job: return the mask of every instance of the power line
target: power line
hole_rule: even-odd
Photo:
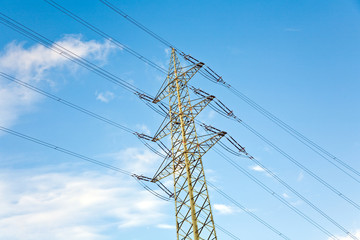
[[[85,20],[61,5],[52,0],[43,0],[50,5],[62,12],[73,19],[94,32],[121,48],[124,49],[131,54],[156,69],[163,73],[167,74],[167,70],[134,50],[122,43],[114,37],[106,33]],[[214,71],[200,69],[200,74],[211,81],[214,73],[210,73]],[[193,59],[199,62],[190,56],[186,56],[183,54],[180,55],[188,59]],[[109,4],[108,7],[115,7],[109,3],[104,1],[104,4]],[[122,14],[121,11],[114,8],[114,11],[119,11],[119,14]],[[140,28],[142,25],[138,23]],[[135,25],[136,20],[133,20]],[[148,30],[150,35],[151,30]],[[193,64],[195,62],[190,62]],[[155,33],[153,33],[155,37]],[[128,18],[131,19],[131,17]]]
[[[347,169],[355,175],[360,176],[360,172],[355,169],[346,163],[336,157],[321,147],[317,144],[310,140],[290,126],[269,112],[258,104],[242,93],[234,88],[231,88],[231,91],[244,101],[254,108],[267,118],[272,121],[299,141],[308,147],[324,159],[345,173],[345,170],[341,169],[335,162],[331,161],[334,160],[339,164]],[[360,182],[348,173],[346,174],[354,179],[358,182]]]
[[[74,62],[92,71],[110,81],[125,88],[127,90],[133,93],[137,94],[141,93],[150,96],[142,90],[136,87],[116,76],[107,71],[84,59],[65,48],[57,44],[38,33],[26,27],[20,23],[9,17],[1,13],[0,20],[6,25],[24,35],[38,42],[48,48],[52,50]],[[299,167],[301,168],[332,191],[355,207],[360,211],[360,206],[356,203],[326,182],[308,169],[285,152],[263,136],[252,128],[247,124],[242,121],[239,122],[261,139],[267,143],[280,153]]]
[[[62,6],[51,0],[44,0],[48,3],[64,13],[90,29],[96,32],[105,38],[121,46],[125,46],[115,39],[92,25],[76,15]],[[344,197],[340,191],[333,191],[337,189],[331,187],[328,183],[328,186],[322,182],[320,179],[321,184],[322,183],[329,188],[334,192],[343,198],[351,204],[359,209],[359,205],[358,205],[353,201],[345,196]],[[292,161],[293,158],[287,154],[282,150],[265,138],[261,137],[260,138],[269,144],[273,147],[283,155],[287,158]],[[106,0],[100,0],[100,1],[114,10],[124,17],[125,15],[124,13]],[[328,161],[340,170],[359,183],[359,180],[358,180],[339,167],[331,161]],[[144,30],[146,28],[131,18],[125,17],[130,21],[136,25]],[[147,59],[145,62],[150,61],[152,66],[163,72],[166,70]],[[240,123],[253,133],[255,133],[252,128],[242,122]],[[140,54],[131,49],[127,51],[136,56]],[[155,33],[151,34],[149,29],[149,34],[156,38],[157,35]],[[160,37],[157,39],[165,44],[167,41],[162,41]],[[254,134],[258,136],[263,136],[258,134]],[[299,167],[304,166],[300,164]],[[308,173],[308,170],[304,170]],[[154,110],[157,111],[159,110]]]
[[[136,132],[128,128],[92,112],[54,95],[46,92],[8,75],[4,73],[0,72],[1,76],[30,89],[50,98],[56,101],[64,104],[91,116],[121,129],[130,133],[134,133]],[[134,174],[126,171],[98,161],[76,153],[54,145],[45,142],[25,135],[11,130],[0,126],[0,130],[28,140],[39,144],[53,149],[73,156],[96,164],[105,167],[128,175],[133,176]],[[247,212],[249,214],[267,227],[284,238],[285,235],[280,232],[260,218],[253,214],[249,212]],[[246,208],[237,202],[237,206],[241,208],[246,212]],[[150,189],[141,184],[146,190],[154,194]],[[230,197],[215,189],[217,191],[228,199]],[[225,233],[227,234],[230,232],[226,230]],[[235,200],[233,199],[230,201],[235,202]],[[220,230],[223,230],[222,226]],[[228,235],[232,237],[232,234]],[[284,239],[289,239],[288,237]]]
[[[162,157],[166,157],[151,146],[141,137],[133,130],[101,116],[95,113],[81,107],[68,101],[40,89],[22,81],[0,71],[0,76],[36,92],[45,96],[55,101],[63,104],[97,119],[135,135],[138,136],[138,138],[144,145],[157,154]],[[282,198],[272,190],[268,188],[268,187],[242,168],[236,163],[215,148],[215,150],[219,155],[230,163],[252,180],[256,182],[257,184],[290,208],[316,227],[323,232],[329,236],[336,239],[334,235],[332,234],[306,215]],[[150,189],[139,180],[138,181],[143,187],[154,195],[164,200],[168,200],[158,194]],[[257,161],[254,162],[267,170],[267,168]],[[288,188],[288,185],[281,180],[284,186]],[[291,191],[295,191],[294,189],[290,189]],[[275,174],[271,173],[272,177]],[[252,159],[253,161],[256,159]]]
[[[113,166],[96,160],[74,152],[57,146],[40,140],[0,126],[0,130],[8,133],[22,138],[30,141],[70,155],[90,162],[109,169],[128,175],[134,177],[141,186],[152,194],[161,199],[168,201],[169,199],[162,196],[151,189],[138,179],[136,174],[127,171]],[[0,71],[0,76],[36,92],[45,96],[58,102],[66,105],[72,108],[111,125],[121,129],[129,133],[134,134],[137,132],[115,122],[83,108],[79,106],[61,98],[40,89],[22,81]],[[240,239],[229,231],[217,224],[215,225],[223,232],[235,240],[239,240]],[[151,147],[145,144],[149,148]],[[141,140],[143,138],[138,138]]]
[[[14,78],[14,77],[2,72],[0,72],[0,76],[20,85],[49,98],[55,101],[63,104],[74,109],[90,116],[106,123],[113,126],[125,131],[134,135],[147,147],[156,154],[160,156],[161,157],[165,158],[166,156],[154,148],[145,141],[143,140],[142,135],[144,135],[145,134],[140,134],[133,130],[127,127],[109,119],[91,111],[77,105],[71,102],[50,93],[40,89],[32,85],[18,79]]]
[[[342,198],[357,209],[358,210],[360,210],[360,205],[355,202],[338,190],[309,169],[305,167],[305,166],[285,152],[276,145],[262,135],[246,123],[245,122],[241,122],[242,125],[250,131],[254,133],[255,135],[268,144],[273,148],[280,153],[297,166],[303,170],[323,185],[337,195]]]
[[[126,171],[98,161],[76,153],[65,149],[28,136],[14,131],[0,126],[0,130],[28,140],[39,144],[53,149],[82,159],[96,164],[107,168],[112,169],[127,175],[133,176],[134,174]],[[42,91],[37,88],[31,88],[30,85],[13,78],[6,74],[2,72],[1,76],[5,77],[24,86],[29,88],[53,99],[69,106],[99,119],[115,126],[119,127],[119,126],[115,124],[110,120],[103,118],[98,115],[86,110],[60,98],[58,98],[51,94],[46,94],[46,92]],[[28,34],[29,32],[23,29],[31,30],[20,24],[20,25],[25,28],[20,28],[4,18],[0,18],[5,22],[5,24],[17,31],[23,34]],[[57,47],[61,47],[61,50],[66,50],[57,44],[48,40],[45,44],[51,43],[52,45]],[[43,40],[38,38],[32,34],[29,34],[32,38],[38,40]],[[127,128],[122,127],[124,126],[120,126],[125,131],[132,132]],[[92,64],[85,64],[82,66],[92,66],[91,69],[94,70]],[[75,55],[78,59],[84,60],[80,56]],[[70,60],[74,60],[73,56],[70,55]],[[60,54],[64,55],[64,52],[60,52]],[[66,53],[64,57],[69,57]],[[285,236],[284,235],[280,233],[281,236]],[[85,60],[85,63],[89,63]],[[130,87],[128,90],[132,90]],[[267,224],[266,226],[271,226]]]
[[[326,160],[331,163],[335,166],[338,166],[332,161],[336,162],[349,171],[358,176],[360,176],[360,172],[348,164],[332,154],[287,124],[252,100],[244,94],[232,86],[223,81],[223,79],[210,68],[206,64],[202,70],[201,69],[201,74],[207,79],[215,83],[221,84],[223,86],[227,88],[237,96],[251,106],[260,113],[273,122],[299,141],[308,147],[313,151]],[[121,10],[117,7],[106,0],[98,0],[133,24],[141,29],[168,47],[172,47],[176,49],[186,60],[193,63],[199,61],[189,55],[187,55],[182,51],[169,42],[146,27],[137,21]]]
[[[305,214],[300,210],[294,206],[292,204],[268,187],[263,183],[243,168],[236,162],[215,148],[214,151],[238,170],[244,174],[252,180],[271,195],[276,198],[288,207],[307,221],[328,236],[333,239],[338,239],[338,238]],[[341,225],[316,206],[310,201],[280,178],[257,160],[251,156],[249,157],[254,163],[258,165],[272,177],[297,196],[317,212],[353,239],[358,240],[357,238]]]
[[[24,139],[32,142],[69,155],[89,162],[108,169],[118,172],[125,175],[133,177],[137,180],[138,180],[137,175],[126,170],[113,166],[83,155],[64,148],[55,145],[29,136],[21,133],[2,126],[0,126],[0,130],[7,133]],[[217,225],[221,231],[222,231],[230,237],[236,240],[240,239],[237,237],[229,231],[217,224]],[[154,194],[154,191],[153,191],[149,188],[145,186],[139,181],[137,182],[145,188],[143,189],[145,189],[161,199],[165,200],[167,200],[158,195],[160,194]],[[257,216],[257,220],[261,222],[266,222]],[[270,224],[267,225],[271,226]]]
[[[127,127],[120,124],[109,119],[99,115],[93,112],[81,107],[66,100],[49,93],[29,84],[13,77],[5,73],[1,72],[0,71],[0,76],[18,84],[29,89],[34,91],[51,99],[57,102],[61,103],[81,112],[86,114],[97,119],[107,123],[123,130],[129,133],[135,134],[136,132]]]
[[[177,50],[178,52],[179,50],[175,46],[164,39],[160,36],[155,33],[140,23],[125,13],[115,6],[109,2],[105,0],[100,0],[101,2],[119,14],[129,21],[131,22],[141,29],[146,32],[153,37],[164,44],[164,45]]]
[[[73,62],[78,64],[93,72],[111,82],[122,87],[127,90],[135,94],[138,93],[144,93],[143,91],[129,83],[119,77],[96,65],[92,63],[71,51],[54,42],[40,34],[34,31],[20,23],[0,12],[0,22],[9,27],[23,35],[39,43],[53,51],[59,54]]]
[[[105,38],[111,41],[121,47],[124,46],[123,44],[108,35],[76,15],[71,12],[60,5],[51,0],[44,0],[67,15],[71,17],[85,26],[96,32]],[[343,198],[347,201],[354,206],[358,208],[359,206],[354,202],[350,199],[345,196],[339,191],[334,191],[336,189],[325,183],[325,185],[321,178],[320,182],[329,188],[334,192]],[[332,164],[340,170],[359,183],[359,180],[358,180],[338,166],[334,162],[330,161],[326,158],[325,158],[328,162]],[[100,1],[105,4],[121,15],[125,17],[124,13],[120,10],[118,11],[113,5],[106,1]],[[154,63],[150,61],[152,66],[163,72],[167,71]],[[136,56],[141,56],[141,55],[130,49],[126,47],[127,51],[132,54]],[[135,20],[128,18],[132,22],[144,30],[145,27],[139,24]],[[269,144],[269,141],[261,135],[256,134],[254,135],[261,136],[260,138]],[[290,156],[280,149],[280,153],[287,158]],[[165,41],[163,41],[159,38],[156,37],[154,33],[148,32],[151,35],[161,41],[165,44]],[[254,133],[253,129],[243,123],[242,123],[245,127]],[[141,57],[138,58],[150,63],[148,59]],[[279,148],[272,143],[270,145],[279,151]],[[242,94],[236,90],[234,90],[237,95]],[[306,142],[304,142],[300,139],[297,139],[302,142],[306,145]],[[311,175],[307,169],[305,171]],[[302,168],[301,165],[297,165]],[[316,179],[319,181],[320,178]],[[325,156],[319,154],[323,157]],[[290,160],[292,161],[292,156]],[[316,151],[315,149],[312,150]],[[310,147],[312,146],[307,146]]]
[[[209,104],[212,109],[216,112],[225,117],[238,123],[240,123],[243,121],[240,119],[228,108],[218,99],[216,97],[215,101],[214,101]],[[360,181],[347,171],[342,168],[335,163],[335,162],[330,161],[329,162],[327,158],[326,160],[340,171],[344,173],[346,175],[351,178],[355,181],[360,184]],[[196,89],[196,91],[200,91],[199,90],[204,93],[205,92],[199,89]],[[301,139],[298,141],[302,141]],[[237,154],[232,153],[235,155]],[[305,141],[304,144],[306,144]]]
[[[210,182],[208,182],[208,185],[225,198],[227,199],[231,202],[236,206],[255,219],[271,230],[279,236],[285,239],[289,240],[290,238],[288,237],[268,223],[260,218],[255,214],[251,211],[242,205],[220,189]]]
[[[167,70],[158,65],[144,56],[125,45],[93,25],[86,21],[82,18],[76,15],[64,7],[54,1],[50,0],[43,0],[46,2],[57,9],[65,14],[83,25],[91,30],[95,32],[107,40],[111,42],[120,48],[123,49],[134,56],[148,64],[154,68],[164,73],[167,73]]]
[[[131,176],[135,173],[132,173],[126,170],[107,164],[102,162],[77,153],[58,146],[52,144],[35,138],[29,136],[12,130],[4,127],[0,125],[0,130],[1,130],[5,132],[16,136],[27,140],[38,144],[55,150],[72,156],[92,163],[101,166],[115,171],[121,173],[125,175]]]
[[[264,137],[264,136],[249,125],[239,118],[231,111],[219,100],[215,98],[218,102],[214,102],[220,107],[216,107],[213,103],[209,103],[213,110],[226,117],[234,120],[243,126],[255,135],[274,149],[298,167],[307,173],[338,196],[342,198],[350,204],[359,210],[360,210],[360,205],[355,202],[341,192],[309,169],[305,167],[305,166],[288,154],[283,150],[268,139]],[[195,89],[194,92],[199,95],[204,96],[209,95],[209,94],[199,89]]]

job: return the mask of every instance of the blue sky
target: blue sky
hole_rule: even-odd
[[[355,0],[281,1],[110,1],[112,3],[185,52],[204,62],[222,76],[224,80],[306,136],[359,171],[360,137],[359,91],[360,87],[360,2]],[[173,203],[160,200],[146,191],[131,178],[13,136],[0,131],[0,240],[25,239],[176,239]],[[149,176],[154,173],[162,160],[150,151],[133,135],[90,117],[6,80],[0,77],[0,125],[124,169]],[[21,80],[126,126],[139,132],[154,134],[163,120],[134,95],[5,26],[0,23],[0,70]],[[147,92],[155,95],[166,76],[123,50],[118,48],[43,1],[1,0],[0,12],[10,17]],[[209,108],[199,116],[200,120],[228,132],[257,159],[345,228],[360,238],[360,212],[289,161],[241,125],[217,115]],[[293,212],[217,155],[213,150],[203,157],[207,179],[261,218],[292,239],[327,240],[327,236]],[[197,75],[190,83],[219,98],[239,117],[298,161],[355,202],[360,203],[359,183],[342,173],[224,88]],[[63,0],[59,3],[157,64],[166,67],[169,60],[169,49],[128,22],[98,1],[73,1]],[[214,211],[215,222],[241,239],[282,239],[211,189],[210,198]],[[341,240],[351,239],[248,159],[227,155],[274,191]],[[226,235],[218,230],[218,239],[231,239]]]

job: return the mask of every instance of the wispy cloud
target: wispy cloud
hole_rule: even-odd
[[[40,84],[40,82],[47,82],[47,84],[54,84],[50,78],[51,70],[65,68],[74,73],[77,69],[74,64],[70,64],[69,60],[47,48],[38,44],[29,47],[25,47],[25,43],[18,43],[14,41],[7,45],[0,53],[0,71],[16,77],[25,82],[35,85]],[[0,78],[0,124],[7,127],[11,126],[18,118],[21,115],[32,110],[32,107],[42,98],[30,90],[15,84],[9,83],[7,80]],[[109,42],[83,41],[79,35],[67,35],[56,43],[66,48],[75,53],[80,57],[86,57],[89,59],[100,61],[105,61],[109,53],[114,48]]]
[[[132,172],[136,172],[138,174],[150,174],[148,175],[154,174],[161,161],[160,157],[148,149],[144,148],[135,148],[131,147],[118,152],[109,154],[109,156],[117,160],[120,165],[124,168]]]
[[[342,240],[351,240],[354,239],[350,236],[336,236],[337,239]],[[360,229],[357,230],[353,232],[356,232],[354,233],[353,234],[356,238],[360,239]],[[333,238],[328,238],[328,240],[330,240]]]
[[[151,135],[151,132],[147,125],[143,124],[138,124],[137,123],[136,128],[140,130],[140,132],[148,135]]]
[[[289,203],[292,204],[294,206],[298,206],[303,204],[304,202],[301,200],[295,200],[297,201],[293,201]]]
[[[299,182],[303,180],[304,176],[303,172],[302,171],[298,174],[297,181]]]
[[[291,197],[286,193],[283,193],[282,196],[287,199]]]
[[[227,215],[231,214],[235,212],[235,209],[231,206],[223,204],[214,204],[213,207],[214,210],[218,212],[218,213],[223,215]]]
[[[218,177],[219,177],[215,170],[207,168],[208,169],[205,169],[206,176],[206,180],[209,182],[215,183],[218,182]]]
[[[165,47],[164,52],[167,57],[170,57],[171,51],[172,51],[171,48],[166,48]]]
[[[113,92],[107,91],[106,92],[102,92],[98,93],[98,92],[95,93],[96,97],[96,99],[102,102],[107,103],[112,100],[114,99],[115,95]]]
[[[298,28],[285,28],[284,31],[289,32],[299,32],[302,30]]]
[[[159,226],[164,220],[165,215],[164,208],[166,203],[138,187],[135,182],[117,175],[105,175],[98,172],[66,172],[58,173],[56,169],[46,173],[37,173],[36,169],[25,171],[0,172],[0,230],[2,239],[20,239],[37,240],[54,239],[91,240],[106,239],[109,229],[126,228],[140,226]],[[113,224],[108,224],[110,219]]]
[[[265,172],[265,169],[258,165],[253,165],[255,166],[251,166],[250,169],[254,171],[261,172]]]
[[[73,68],[77,65],[72,64],[68,59],[50,49],[38,44],[26,48],[24,42],[20,43],[13,41],[6,46],[0,55],[0,70],[16,76],[24,80],[29,80],[36,81],[45,80],[46,74],[51,69],[64,67]],[[87,41],[83,41],[80,35],[66,35],[62,39],[56,42],[56,44],[60,45],[80,57],[86,57],[90,59],[101,61],[105,61],[109,53],[115,47],[107,41],[101,43],[93,40]]]
[[[157,227],[163,229],[175,229],[175,225],[163,224],[158,224]]]

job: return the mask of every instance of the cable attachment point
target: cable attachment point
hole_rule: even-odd
[[[134,134],[138,137],[146,140],[152,141],[154,139],[152,137],[142,133],[135,132]]]
[[[215,98],[215,96],[211,95],[208,93],[199,88],[196,88],[193,86],[188,87],[196,94],[200,96],[205,98],[210,96],[214,96],[212,97]]]
[[[221,136],[224,136],[228,133],[224,131],[222,131],[212,126],[204,124],[205,123],[201,123],[200,126],[204,128],[207,131],[212,133],[217,134]]]
[[[153,102],[154,100],[153,98],[143,93],[141,93],[137,91],[135,93],[133,93],[139,97],[139,98],[148,102]]]
[[[174,194],[167,188],[166,188],[164,184],[159,181],[154,182],[157,184],[159,188],[165,192],[169,197],[169,198],[173,198],[174,196]]]
[[[148,177],[142,175],[132,174],[131,176],[135,178],[142,187],[151,193],[155,196],[163,200],[169,201],[171,197],[172,199],[174,195],[170,190],[169,190],[160,182]],[[142,182],[147,182],[154,183],[164,192],[165,192],[168,197],[165,197],[158,193],[154,190],[152,189],[144,183]]]
[[[185,58],[184,59],[192,63],[193,64],[199,63],[201,62],[190,55],[188,55],[184,53],[181,53],[184,55],[181,55]],[[204,65],[204,63],[201,64]]]
[[[144,181],[150,182],[153,180],[150,178],[142,175],[132,174],[131,176],[139,180]]]
[[[223,80],[222,76],[219,75],[209,67],[207,66],[203,69],[212,77],[212,81],[214,82],[223,84],[225,87],[230,88],[231,86],[231,85],[227,83]]]
[[[238,151],[245,154],[245,155],[249,155],[248,154],[245,149],[245,147],[241,146],[234,138],[229,135],[227,135],[226,138]]]

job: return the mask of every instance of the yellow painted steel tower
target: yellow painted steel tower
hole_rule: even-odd
[[[156,182],[172,175],[174,182],[174,194],[176,219],[177,239],[192,239],[196,240],[205,239],[217,239],[214,222],[205,176],[202,159],[203,155],[227,133],[213,130],[210,134],[199,136],[196,131],[195,117],[214,99],[214,96],[208,96],[191,100],[189,95],[188,82],[201,68],[204,64],[198,63],[188,67],[181,67],[179,60],[174,49],[172,50],[169,69],[167,77],[155,98],[153,102],[157,103],[167,98],[169,99],[169,111],[162,124],[152,140],[155,142],[165,137],[170,136],[171,140],[171,152],[165,159],[151,181]]]

